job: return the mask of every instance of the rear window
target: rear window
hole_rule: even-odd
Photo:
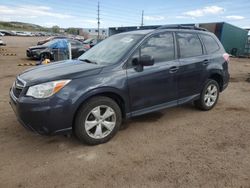
[[[180,53],[180,58],[186,58],[190,57],[199,56],[203,54],[202,46],[199,38],[197,34],[187,33],[177,33],[177,40],[179,45]]]
[[[203,34],[200,34],[200,36],[205,46],[206,50],[208,54],[211,54],[219,50],[220,48],[218,44],[215,39],[211,36]]]

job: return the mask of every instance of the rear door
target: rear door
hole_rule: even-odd
[[[178,91],[179,99],[185,100],[183,101],[179,101],[180,103],[184,102],[190,98],[188,97],[193,97],[201,92],[201,89],[203,85],[204,80],[203,79],[204,73],[206,73],[206,68],[209,60],[207,58],[204,53],[204,50],[201,41],[199,37],[196,33],[182,32],[177,32],[176,34],[176,38],[178,46],[178,53],[180,65],[178,83]]]
[[[131,115],[137,115],[141,113],[145,110],[150,112],[150,106],[151,109],[160,108],[170,102],[172,102],[172,106],[177,104],[177,71],[179,66],[179,62],[175,57],[175,45],[172,31],[152,36],[143,43],[135,52],[132,56],[129,61],[129,68],[127,69],[128,85],[130,98],[131,110],[134,113]],[[149,55],[153,57],[156,63],[152,66],[144,66],[143,69],[137,69],[137,66],[132,66],[132,60],[144,55]]]

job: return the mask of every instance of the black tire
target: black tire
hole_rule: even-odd
[[[194,102],[195,106],[199,109],[205,111],[211,110],[216,104],[219,98],[219,93],[220,91],[218,83],[214,80],[210,79],[208,79],[202,91],[199,99],[195,101]],[[205,96],[207,92],[208,87],[211,86],[211,85],[216,87],[217,91],[217,95],[216,99],[211,106],[207,105],[207,103],[205,101]]]
[[[97,96],[99,97],[94,97],[90,99],[82,105],[77,113],[74,126],[74,132],[77,138],[82,142],[89,145],[96,145],[104,143],[108,141],[116,134],[120,127],[122,120],[122,115],[121,110],[117,103],[113,100],[111,98],[102,96]],[[94,138],[90,136],[85,127],[85,122],[90,115],[92,110],[99,106],[106,106],[112,109],[115,115],[115,119],[116,119],[114,127],[110,133],[106,136],[102,138]],[[104,126],[102,124],[102,130]],[[97,126],[93,128],[97,129]],[[95,132],[96,130],[92,131]]]
[[[49,53],[42,53],[40,56],[40,60],[42,61],[46,59],[50,59],[51,61],[51,57]]]

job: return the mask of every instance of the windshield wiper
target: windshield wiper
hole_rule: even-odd
[[[84,61],[88,63],[97,64],[97,63],[88,59],[80,59],[78,60]]]

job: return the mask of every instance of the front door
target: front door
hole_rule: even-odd
[[[130,98],[130,104],[132,115],[138,115],[143,113],[146,109],[148,112],[156,108],[160,108],[169,104],[176,105],[177,103],[177,77],[179,65],[179,61],[175,57],[175,44],[172,32],[165,32],[158,34],[152,36],[148,39],[136,50],[130,59],[128,63],[129,66],[127,70],[128,85]],[[154,58],[155,62],[153,66],[145,66],[139,70],[137,65],[133,65],[133,61],[139,58],[144,55],[148,55]]]

